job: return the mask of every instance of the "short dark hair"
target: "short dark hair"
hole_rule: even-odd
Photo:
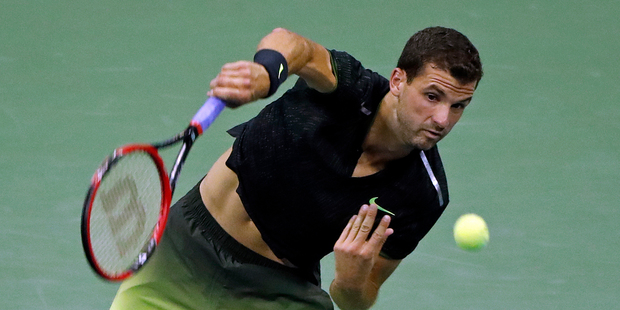
[[[405,71],[407,75],[407,82],[410,83],[420,72],[426,64],[431,63],[437,65],[439,69],[447,71],[458,81],[463,84],[474,82],[479,82],[483,75],[482,65],[480,60],[478,51],[466,36],[454,29],[441,27],[429,27],[414,34],[407,42],[398,61],[397,67]]]

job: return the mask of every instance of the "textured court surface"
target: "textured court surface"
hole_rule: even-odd
[[[101,282],[90,270],[82,253],[79,235],[81,206],[92,172],[111,149],[123,143],[161,140],[182,129],[204,100],[209,82],[224,62],[251,58],[256,42],[273,27],[284,26],[331,48],[349,51],[370,68],[388,75],[409,35],[431,24],[457,28],[469,36],[481,52],[486,74],[470,108],[448,138],[440,143],[450,184],[452,202],[444,216],[417,249],[385,284],[375,309],[620,309],[619,185],[620,181],[620,121],[619,2],[607,1],[422,1],[331,1],[110,1],[27,1],[5,0],[0,2],[0,297],[0,309],[107,309],[118,285]],[[233,142],[223,130],[252,116],[265,102],[226,112],[198,143],[189,158],[176,193],[181,195],[196,183],[219,154]],[[473,255],[455,247],[450,228],[460,213],[477,212],[489,222],[492,243],[485,251]],[[327,287],[333,272],[332,256],[324,260],[324,280]]]

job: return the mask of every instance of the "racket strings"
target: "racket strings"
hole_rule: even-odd
[[[159,219],[162,197],[162,187],[158,169],[150,155],[144,152],[132,152],[124,156],[120,157],[103,178],[92,206],[91,215],[90,238],[94,254],[101,268],[112,274],[120,274],[129,269],[151,238],[155,227]]]

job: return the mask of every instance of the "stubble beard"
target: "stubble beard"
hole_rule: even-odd
[[[406,118],[401,114],[400,110],[397,110],[395,114],[396,119],[396,123],[398,127],[397,132],[400,136],[401,143],[407,147],[411,148],[413,150],[428,150],[434,147],[438,141],[439,141],[444,137],[439,137],[439,140],[434,140],[428,137],[428,134],[422,125],[418,125],[408,122]]]

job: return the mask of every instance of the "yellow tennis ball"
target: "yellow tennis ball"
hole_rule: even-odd
[[[489,240],[489,233],[487,225],[483,218],[475,214],[464,214],[458,218],[454,226],[454,237],[457,245],[461,248],[465,250],[475,251],[484,248],[487,244]]]

